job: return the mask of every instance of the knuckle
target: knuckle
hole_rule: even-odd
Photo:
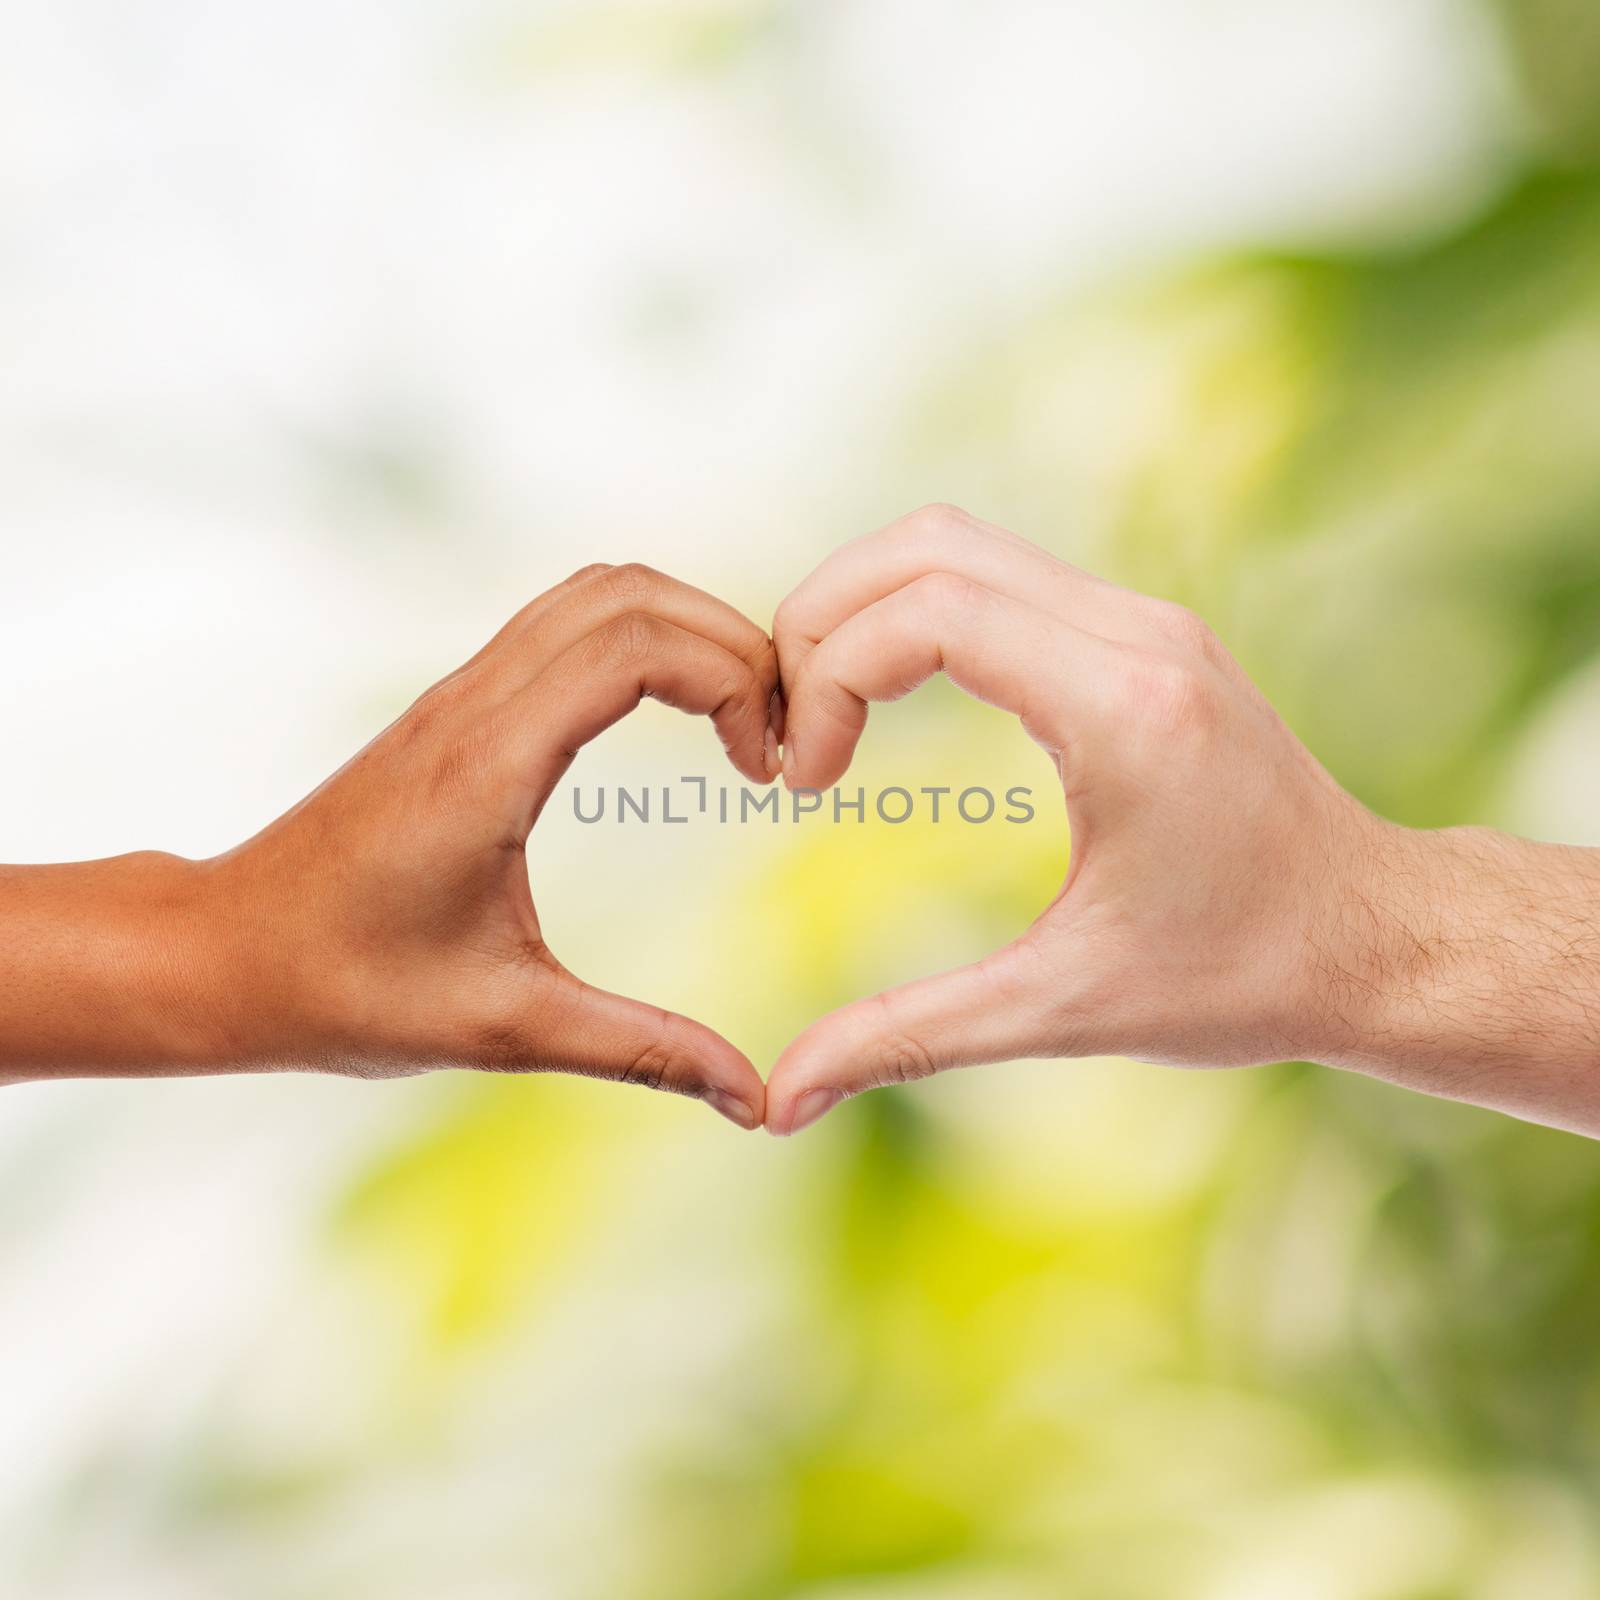
[[[582,567],[574,571],[566,581],[568,585],[575,585],[612,570],[611,564],[602,562],[595,562]]]
[[[778,679],[778,653],[774,639],[758,628],[753,628],[751,638],[733,646],[729,652],[739,664],[741,668],[759,684],[765,684],[768,693],[776,686]]]
[[[920,507],[905,519],[906,530],[920,537],[947,535],[964,531],[972,526],[973,518],[961,508],[946,502],[933,502]]]
[[[791,598],[781,603],[773,619],[771,638],[771,659],[778,681],[788,683],[797,671],[797,663],[811,647],[821,642],[816,633],[808,628],[802,607]]]
[[[677,1071],[679,1060],[675,1052],[665,1042],[657,1041],[640,1050],[618,1074],[617,1082],[633,1084],[657,1090],[677,1087]]]
[[[648,659],[659,646],[662,629],[659,619],[640,611],[628,611],[608,622],[593,635],[595,654],[606,664],[623,665]]]
[[[1125,689],[1129,702],[1128,709],[1137,717],[1165,731],[1203,731],[1213,724],[1216,708],[1214,687],[1208,674],[1194,663],[1161,656],[1147,656],[1130,669]]]
[[[765,722],[768,708],[769,692],[756,672],[745,661],[730,662],[721,684],[720,706],[736,706],[756,720]]]
[[[464,668],[428,688],[379,739],[384,747],[426,764],[435,759],[439,750],[455,742],[459,730],[471,715],[470,699],[477,691],[478,681],[473,668]]]
[[[908,587],[919,603],[942,615],[965,615],[973,611],[981,604],[982,594],[980,586],[969,578],[955,573],[942,571],[923,575]]]
[[[791,728],[804,710],[816,697],[820,689],[826,682],[826,676],[818,678],[818,652],[814,650],[805,656],[797,668],[791,667],[784,685],[786,716]]]
[[[764,635],[751,651],[748,663],[757,680],[769,688],[776,687],[780,673],[780,667],[776,642],[773,638]]]
[[[934,550],[947,549],[960,542],[973,526],[973,519],[958,507],[945,503],[933,503],[919,508],[894,522],[876,534],[867,536],[903,550],[908,557]]]
[[[411,704],[400,724],[408,738],[414,738],[424,733],[436,730],[441,722],[446,721],[461,704],[469,687],[470,669],[461,669],[430,687]]]
[[[934,1075],[936,1067],[931,1055],[925,1046],[909,1035],[896,1033],[884,1037],[877,1041],[874,1052],[875,1079],[882,1086],[903,1085],[922,1081]]]
[[[664,582],[662,574],[642,563],[635,561],[612,567],[607,574],[606,581],[613,593],[628,603],[636,605],[657,594]]]
[[[1152,620],[1165,638],[1182,650],[1208,660],[1214,660],[1221,651],[1220,643],[1212,629],[1199,615],[1179,603],[1163,600],[1152,601]]]
[[[801,628],[801,607],[795,595],[791,594],[778,604],[773,617],[773,639],[780,644],[784,641],[793,637]]]
[[[1010,1010],[1034,1004],[1039,994],[1047,991],[1057,976],[1037,944],[1031,938],[1023,938],[983,957],[977,965],[987,980],[997,1003]]]

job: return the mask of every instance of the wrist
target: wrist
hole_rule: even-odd
[[[1438,1000],[1461,980],[1461,951],[1455,929],[1470,922],[1457,865],[1473,830],[1421,831],[1374,818],[1333,886],[1310,940],[1313,1000],[1307,1011],[1314,1024],[1308,1058],[1371,1071],[1412,1055],[1420,1048],[1449,1048],[1442,1034]]]
[[[1310,933],[1307,1058],[1335,1066],[1353,1066],[1406,1046],[1414,997],[1434,976],[1427,952],[1434,947],[1434,930],[1428,926],[1437,897],[1429,888],[1440,869],[1440,834],[1427,834],[1373,817],[1330,886]]]
[[[110,861],[102,925],[110,959],[126,962],[127,1025],[134,1038],[141,1041],[150,1070],[180,1074],[225,1071],[239,1063],[239,1025],[234,1006],[239,987],[230,966],[226,908],[219,904],[210,863],[154,852],[143,852]]]
[[[1594,910],[1600,895],[1600,853],[1524,841],[1479,826],[1419,832],[1383,822],[1374,832],[1368,853],[1332,909],[1318,954],[1320,1031],[1311,1058],[1429,1091],[1576,1126],[1568,1107],[1580,1079],[1600,1071],[1600,1053],[1590,1007],[1600,987],[1600,933]]]

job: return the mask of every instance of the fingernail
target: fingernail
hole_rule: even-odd
[[[765,732],[765,750],[766,770],[769,776],[775,776],[780,769],[779,745],[777,737],[770,723]]]
[[[705,1089],[703,1097],[706,1103],[725,1118],[747,1131],[756,1128],[759,1119],[747,1103],[727,1091],[713,1087]]]
[[[838,1091],[826,1088],[815,1088],[799,1096],[789,1123],[788,1133],[792,1135],[815,1122],[836,1105],[842,1097]]]
[[[784,741],[782,756],[782,770],[785,786],[791,789],[795,786],[795,752],[792,735]]]
[[[780,744],[783,742],[786,719],[786,708],[781,689],[773,691],[769,701],[769,722]]]

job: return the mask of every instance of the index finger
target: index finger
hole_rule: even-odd
[[[746,661],[710,640],[649,613],[634,612],[615,619],[568,647],[545,671],[498,707],[479,735],[495,789],[516,796],[514,808],[525,836],[548,794],[583,746],[649,698],[711,719],[735,768],[758,783],[770,783],[769,688]]]
[[[923,577],[942,572],[960,576],[1106,637],[1132,642],[1146,642],[1151,631],[1138,612],[1142,597],[1060,560],[1016,534],[974,518],[951,506],[934,504],[837,548],[780,604],[773,630],[785,685],[789,687],[805,658],[833,629],[866,606]]]
[[[869,701],[898,699],[941,670],[966,692],[1017,715],[1033,739],[1055,755],[1105,723],[1116,683],[1119,646],[957,575],[934,572],[869,605],[829,632],[806,658],[790,683],[783,774],[790,788],[826,788],[845,772],[866,721]]]
[[[760,627],[722,599],[638,562],[614,566],[597,565],[583,570],[529,604],[514,616],[467,666],[476,668],[488,699],[503,699],[539,675],[577,641],[628,614],[647,613],[706,639],[746,662],[772,693],[778,683],[775,655],[770,639]]]

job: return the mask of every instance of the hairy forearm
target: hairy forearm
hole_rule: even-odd
[[[1593,1134],[1600,1133],[1600,851],[1529,842],[1479,827],[1421,832],[1394,827],[1378,831],[1368,864],[1313,951],[1328,1002],[1317,1058],[1428,1092],[1490,1106],[1532,1119]]]
[[[64,1076],[121,1076],[146,1072],[187,1073],[215,1071],[228,1056],[227,982],[218,966],[206,866],[154,852],[65,865],[0,867],[0,1082]]]

